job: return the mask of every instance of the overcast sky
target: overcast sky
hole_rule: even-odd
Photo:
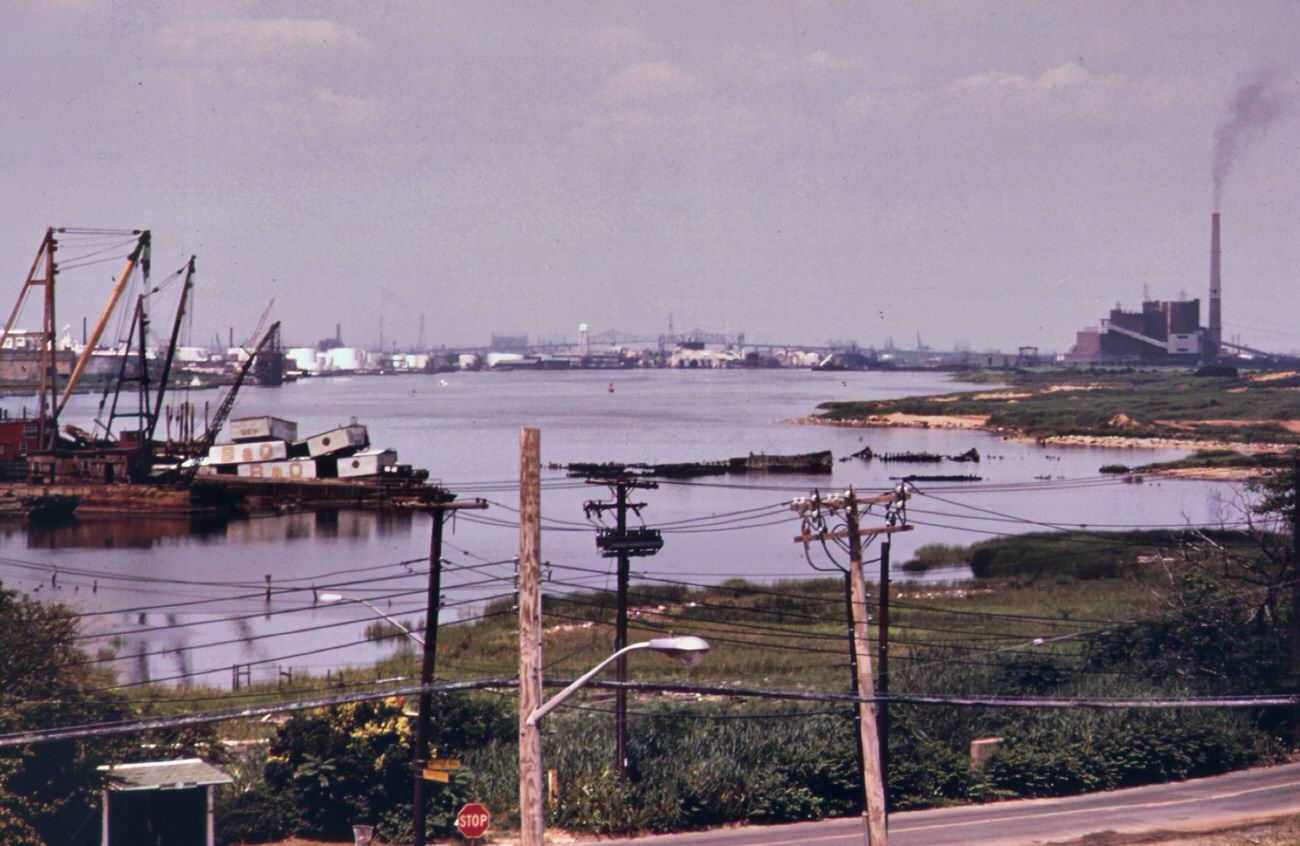
[[[1153,299],[1206,298],[1216,139],[1227,157],[1223,195],[1225,336],[1275,350],[1300,349],[1300,110],[1296,110],[1300,4],[1287,2],[730,2],[112,2],[105,0],[7,0],[0,7],[0,282],[7,314],[47,225],[152,228],[156,279],[198,254],[194,341],[249,333],[272,296],[288,342],[311,343],[342,325],[345,342],[363,345],[417,343],[422,315],[427,343],[484,344],[492,333],[575,337],[578,323],[648,335],[699,328],[779,342],[925,343],[940,348],[1063,350],[1118,302],[1136,309],[1146,285]],[[94,320],[118,261],[61,276],[60,325]],[[1233,102],[1242,88],[1259,96],[1235,103],[1256,125],[1232,128]]]

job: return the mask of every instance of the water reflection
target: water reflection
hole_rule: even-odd
[[[29,549],[52,550],[100,550],[129,549],[146,550],[165,545],[223,542],[227,544],[309,542],[316,540],[346,540],[367,541],[385,538],[403,538],[411,533],[416,515],[411,512],[380,513],[359,511],[322,510],[253,518],[195,517],[105,516],[77,518],[58,523],[28,525],[19,521],[0,522],[0,540],[22,543]]]
[[[196,540],[200,542],[225,535],[226,520],[208,517],[202,518],[133,516],[129,517],[113,517],[77,518],[65,523],[12,528],[6,527],[3,532],[4,537],[25,535],[27,547],[31,549],[151,549],[165,541]]]

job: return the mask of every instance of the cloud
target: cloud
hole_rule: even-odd
[[[606,94],[615,100],[642,101],[689,93],[699,87],[699,83],[689,74],[669,62],[659,61],[629,65],[610,78],[605,85]]]
[[[284,18],[253,20],[233,17],[185,21],[169,24],[160,31],[159,38],[165,46],[187,51],[202,51],[231,58],[249,54],[264,54],[277,51],[316,47],[340,47],[357,50],[365,50],[369,45],[354,29],[329,20]]]
[[[1047,91],[1063,88],[1103,85],[1119,81],[1122,77],[1117,74],[1094,74],[1077,62],[1071,62],[1046,70],[1036,77],[997,71],[989,71],[965,77],[955,82],[952,87],[957,90],[980,90],[994,88]]]
[[[371,120],[378,110],[378,101],[372,98],[358,97],[338,93],[326,88],[319,88],[314,91],[315,100],[327,107],[331,117],[339,123],[355,126],[361,125]]]
[[[604,28],[588,34],[588,40],[596,47],[608,53],[615,53],[643,46],[647,43],[642,33],[637,30],[627,27],[612,26]]]
[[[838,56],[822,50],[818,50],[808,55],[805,60],[810,66],[821,69],[836,70],[844,70],[860,68],[862,64],[861,60],[854,58]]]
[[[875,97],[866,93],[858,93],[848,97],[841,102],[839,108],[840,114],[849,118],[861,118],[866,116],[876,109],[878,104]]]

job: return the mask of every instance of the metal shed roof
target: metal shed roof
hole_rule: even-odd
[[[125,764],[98,767],[108,778],[108,790],[121,791],[157,789],[161,790],[191,788],[211,785],[232,783],[233,779],[220,769],[197,758],[167,761]]]

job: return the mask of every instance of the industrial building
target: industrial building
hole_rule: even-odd
[[[1209,326],[1201,327],[1200,299],[1169,301],[1144,301],[1140,311],[1125,311],[1118,304],[1098,327],[1078,331],[1074,347],[1064,357],[1070,363],[1174,363],[1191,364],[1216,361],[1224,344],[1221,339],[1221,282],[1220,215],[1216,211],[1212,216],[1209,298]]]

